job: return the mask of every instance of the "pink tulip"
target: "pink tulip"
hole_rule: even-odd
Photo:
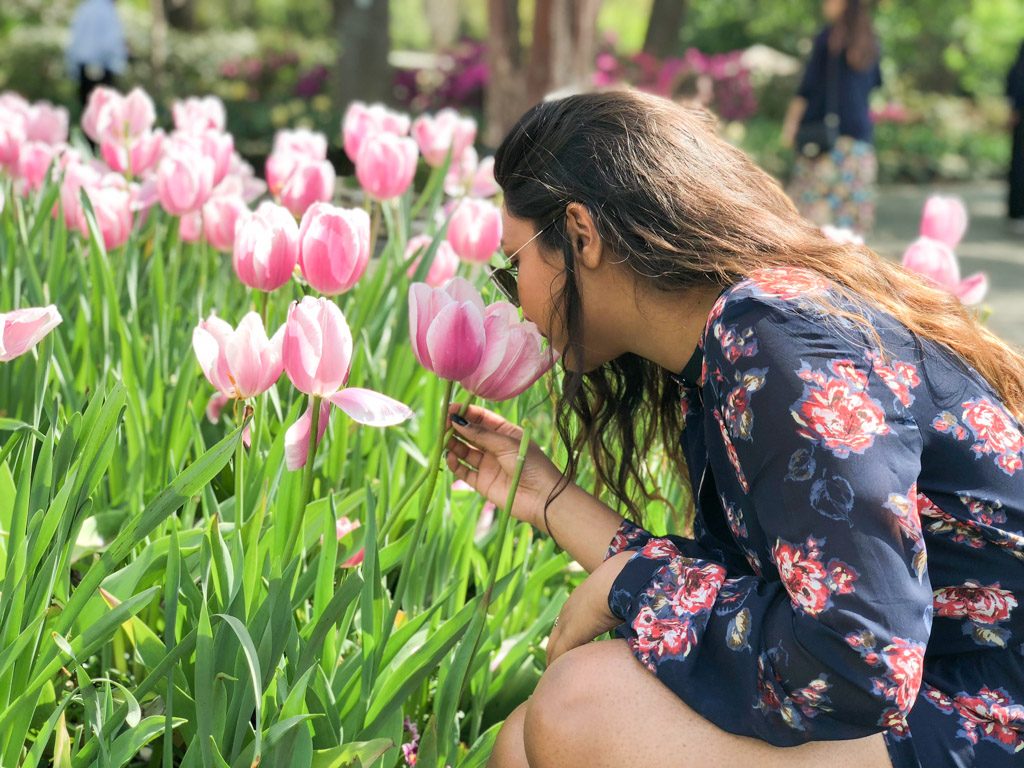
[[[122,99],[121,95],[114,89],[109,87],[100,85],[92,90],[81,117],[81,123],[82,129],[86,136],[96,143],[101,143],[102,139],[99,130],[99,116],[106,103],[114,99]]]
[[[433,287],[439,287],[455,276],[459,265],[458,257],[447,240],[440,240],[427,274],[425,280],[427,285]],[[419,235],[412,238],[408,243],[405,254],[405,261],[412,261],[406,272],[408,277],[413,278],[423,256],[434,240],[430,235]]]
[[[934,195],[927,199],[922,216],[920,235],[945,244],[951,248],[956,248],[966,231],[968,223],[968,217],[963,202],[959,198]]]
[[[360,527],[361,523],[358,519],[351,520],[344,515],[336,520],[336,533],[338,542]],[[364,561],[365,547],[363,547],[354,555],[341,564],[340,567],[354,567],[360,565]]]
[[[144,135],[151,132],[156,118],[155,106],[148,94],[137,86],[124,96],[116,92],[104,95],[102,102],[90,127],[96,131],[100,141],[114,143],[129,147]]]
[[[233,251],[233,266],[240,280],[249,287],[268,292],[284,286],[292,277],[298,258],[298,227],[292,215],[285,208],[270,202],[263,202],[253,214],[240,219],[236,227]]]
[[[223,102],[216,96],[209,95],[204,97],[189,97],[182,100],[176,100],[172,106],[172,115],[176,130],[189,133],[203,133],[208,130],[224,131],[226,126],[226,111]]]
[[[197,243],[202,239],[203,233],[203,223],[201,211],[196,210],[186,214],[182,215],[179,222],[179,237],[182,242],[187,243]]]
[[[481,362],[472,374],[460,382],[464,388],[482,398],[494,401],[511,399],[522,393],[552,367],[555,357],[551,349],[544,349],[542,338],[534,323],[520,320],[518,311],[508,302],[498,302],[487,307],[484,325],[486,345]]]
[[[234,148],[234,140],[231,134],[212,129],[199,134],[200,142],[203,154],[214,162],[213,186],[219,185],[229,171],[231,165]]]
[[[129,240],[133,224],[133,213],[131,205],[131,194],[127,189],[110,186],[87,188],[87,193],[95,215],[98,228],[103,239],[105,248],[109,251],[121,247]],[[89,237],[88,226],[83,214],[80,220],[81,230],[84,237]]]
[[[369,240],[370,218],[363,209],[345,209],[317,201],[308,209],[303,217],[299,231],[299,265],[306,280],[313,289],[324,295],[331,296],[346,292],[352,288],[365,272],[369,262]]]
[[[61,144],[67,141],[69,133],[69,117],[68,110],[63,107],[57,107],[46,101],[41,101],[32,105],[26,115],[25,131],[27,141],[38,141],[53,145]]]
[[[215,196],[205,203],[202,210],[202,215],[205,239],[215,249],[221,252],[232,252],[235,239],[236,226],[248,214],[249,210],[244,200],[237,196]]]
[[[353,163],[357,160],[360,149],[366,136],[381,132],[392,133],[401,137],[407,136],[410,129],[410,121],[408,116],[391,110],[380,104],[367,105],[359,101],[353,101],[346,112],[342,124],[342,128],[345,152]]]
[[[369,136],[363,141],[356,164],[356,176],[363,189],[374,199],[380,201],[400,197],[409,187],[414,179],[418,156],[415,142],[411,139],[399,137],[388,133],[377,133]]]
[[[453,109],[447,108],[438,112],[434,117],[422,115],[413,122],[411,132],[426,162],[433,167],[439,167],[444,164],[450,148],[453,160],[461,158],[466,148],[475,142],[477,127],[476,122],[470,118],[464,118]]]
[[[451,197],[463,197],[467,192],[479,163],[478,153],[473,146],[468,146],[459,157],[453,157],[445,176],[444,183],[444,192]]]
[[[140,135],[128,149],[122,144],[106,141],[100,145],[100,153],[111,169],[119,173],[137,176],[152,167],[159,157],[165,136],[162,130],[158,130]]]
[[[18,357],[31,349],[55,327],[62,322],[62,317],[54,305],[43,307],[23,308],[0,314],[0,362],[6,362]]]
[[[289,308],[282,351],[285,371],[296,388],[307,394],[324,398],[319,423],[317,442],[321,439],[329,416],[329,403],[338,406],[356,422],[373,426],[388,426],[400,423],[413,415],[409,407],[391,398],[370,390],[358,388],[341,389],[348,379],[353,347],[352,336],[342,311],[327,298],[306,296],[299,302],[293,302]],[[310,409],[287,431],[285,441],[287,469],[293,470],[306,464],[312,414]]]
[[[157,196],[161,204],[168,213],[179,216],[200,209],[209,197],[213,187],[214,163],[207,157],[179,143],[174,143],[167,148],[157,168],[156,179]]]
[[[284,327],[280,328],[272,338],[268,338],[261,319],[257,313],[249,312],[235,329],[214,314],[199,323],[193,332],[193,348],[205,376],[220,393],[230,398],[245,399],[261,394],[269,389],[278,379],[283,368],[282,349]]]
[[[290,130],[286,129],[276,132],[272,150],[272,154],[295,154],[313,160],[325,160],[327,156],[327,149],[328,145],[326,136],[322,133],[303,128]]]
[[[460,258],[471,263],[486,263],[499,248],[502,234],[501,212],[494,204],[484,200],[467,199],[461,201],[451,217],[447,233],[448,240]]]
[[[301,155],[294,153],[282,152],[280,153],[272,153],[267,159],[265,165],[265,173],[268,189],[273,196],[277,197],[298,165],[306,159]]]
[[[26,142],[26,136],[23,116],[10,110],[0,109],[0,166],[5,166],[13,170],[16,169],[21,147]]]
[[[267,183],[255,177],[254,169],[235,152],[232,152],[227,175],[214,190],[213,196],[239,196],[247,203],[252,203],[267,191]]]
[[[101,174],[95,169],[90,166],[78,163],[71,163],[66,167],[61,184],[60,198],[66,227],[70,230],[81,231],[87,231],[85,224],[80,196],[80,190],[84,188],[99,187],[101,182]],[[55,207],[54,216],[58,213]]]
[[[49,144],[36,141],[29,141],[21,146],[18,158],[17,175],[25,182],[26,190],[38,190],[42,185],[49,169],[57,154],[56,148]]]
[[[926,237],[921,237],[907,248],[902,258],[902,264],[905,268],[921,275],[930,283],[957,296],[964,305],[978,304],[984,297],[988,288],[988,279],[985,273],[976,273],[965,279],[961,280],[958,260],[950,247],[945,243]]]
[[[501,190],[494,177],[494,166],[495,160],[493,156],[489,156],[480,161],[473,175],[470,185],[469,194],[474,197],[482,198],[495,197]]]
[[[455,276],[441,288],[430,288],[426,283],[414,283],[410,286],[409,301],[410,336],[415,356],[421,365],[443,379],[457,381],[465,378],[474,372],[483,358],[486,341],[484,326],[485,306],[479,292],[465,279]]]
[[[294,216],[301,217],[312,204],[320,202],[327,203],[333,196],[336,175],[333,167],[328,160],[300,162],[289,176],[279,194],[281,202]]]
[[[226,404],[232,400],[232,399],[216,390],[208,402],[205,411],[207,417],[210,422],[214,424],[218,423],[221,411]],[[247,448],[251,446],[251,435],[250,424],[246,424],[243,430],[242,437],[243,445]]]

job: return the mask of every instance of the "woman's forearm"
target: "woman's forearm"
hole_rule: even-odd
[[[564,491],[554,498],[547,510],[547,532],[552,535],[557,543],[564,549],[589,573],[603,562],[609,546],[624,518],[606,504],[574,483],[570,483]],[[542,513],[536,522],[538,528],[545,531],[545,519]]]
[[[782,139],[784,144],[791,145],[794,141],[797,130],[805,112],[808,104],[807,100],[799,96],[795,96],[790,102],[783,122],[782,131]]]

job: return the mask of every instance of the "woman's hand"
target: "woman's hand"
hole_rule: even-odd
[[[481,407],[471,406],[464,415],[467,425],[452,422],[456,432],[447,444],[446,464],[455,476],[464,481],[500,508],[505,506],[517,460],[522,431],[520,427]],[[563,475],[536,443],[530,441],[511,514],[515,518],[547,532],[537,521],[542,521],[545,502]],[[456,403],[451,406],[449,416],[460,413],[461,405]]]
[[[549,667],[560,656],[571,649],[584,645],[621,624],[621,620],[612,614],[609,605],[609,596],[613,583],[634,552],[627,551],[616,554],[602,563],[572,593],[563,606],[550,635],[547,646],[547,663]]]

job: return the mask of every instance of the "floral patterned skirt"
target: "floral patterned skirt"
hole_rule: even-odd
[[[804,217],[819,226],[830,225],[849,229],[860,235],[868,234],[873,227],[875,211],[875,183],[877,175],[877,160],[872,143],[840,135],[832,151],[813,160],[798,154],[787,193]]]

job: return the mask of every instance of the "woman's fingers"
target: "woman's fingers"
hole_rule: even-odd
[[[461,462],[457,456],[450,452],[445,456],[445,463],[456,478],[465,482],[473,488],[478,490],[478,481],[479,475],[477,470]]]
[[[483,457],[483,452],[471,447],[464,442],[453,437],[447,442],[446,447],[449,453],[454,455],[464,463],[468,464],[473,468],[478,470]]]
[[[463,418],[471,424],[479,426],[485,429],[518,439],[521,434],[521,428],[493,412],[480,406],[470,405],[465,414],[462,414]],[[451,403],[448,414],[460,414],[462,409],[462,403]]]

